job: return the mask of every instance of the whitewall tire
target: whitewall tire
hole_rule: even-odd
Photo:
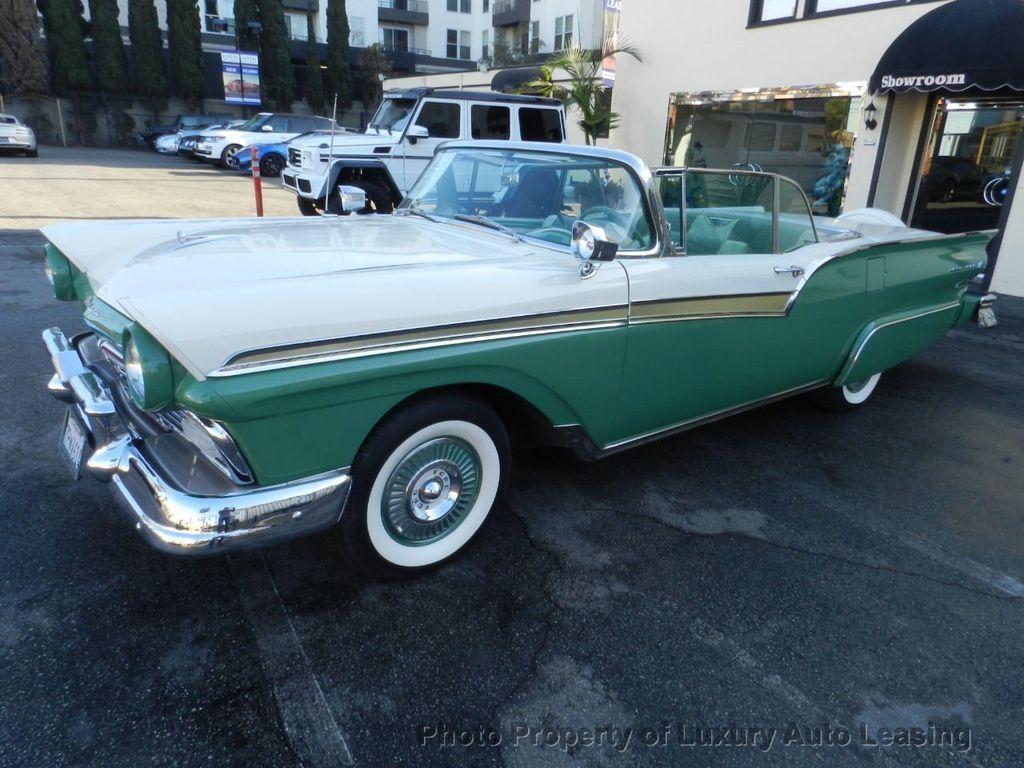
[[[830,387],[816,390],[811,393],[812,398],[816,404],[828,410],[837,411],[847,411],[858,407],[867,401],[875,391],[882,374],[877,373],[867,379],[857,382],[851,382],[838,387]]]
[[[508,437],[500,418],[484,403],[469,398],[418,401],[385,419],[367,440],[352,467],[354,485],[339,527],[343,547],[356,568],[375,577],[401,578],[440,564],[463,549],[482,527],[502,490],[509,472],[510,452]]]

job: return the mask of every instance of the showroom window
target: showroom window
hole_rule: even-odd
[[[722,100],[710,101],[682,94],[673,97],[667,133],[665,164],[674,167],[751,170],[777,173],[793,179],[810,199],[816,214],[837,215],[841,210],[849,161],[860,110],[860,95],[846,91],[812,91],[813,95],[779,89],[760,93],[754,98],[738,93]]]

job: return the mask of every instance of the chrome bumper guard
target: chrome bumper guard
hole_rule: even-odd
[[[41,334],[55,369],[47,388],[57,399],[70,404],[88,433],[91,452],[83,468],[95,478],[110,482],[116,500],[148,543],[166,553],[189,556],[219,554],[292,540],[330,527],[339,522],[352,481],[347,468],[284,484],[270,486],[238,485],[222,481],[216,492],[200,493],[187,489],[168,467],[193,467],[205,460],[200,454],[182,456],[190,450],[183,441],[164,436],[147,437],[138,433],[101,377],[87,366],[76,346],[59,328],[50,328]]]

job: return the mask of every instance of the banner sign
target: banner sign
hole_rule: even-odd
[[[261,106],[259,71],[259,53],[235,50],[235,51],[221,51],[222,75],[225,100],[228,103]]]
[[[611,52],[617,49],[618,45],[619,25],[623,0],[604,0],[602,53],[604,57],[602,63],[602,84],[607,88],[614,86],[615,81],[616,65],[615,56]]]

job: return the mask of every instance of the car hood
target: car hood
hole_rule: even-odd
[[[576,290],[573,301],[600,305],[623,303],[624,296],[603,295],[604,280],[580,282],[571,255],[523,242],[472,225],[430,222],[411,216],[367,216],[363,217],[207,220],[73,222],[43,228],[43,234],[87,275],[96,297],[142,325],[198,379],[204,378],[239,352],[313,341],[512,316],[532,312],[564,311],[567,289]],[[549,281],[535,271],[538,263],[552,272]]]
[[[392,134],[379,134],[339,133],[334,134],[333,141],[334,151],[362,147],[391,146],[397,145],[401,138],[401,133],[397,132]],[[300,150],[307,149],[329,149],[332,145],[332,138],[329,134],[309,137],[293,140],[289,146]]]

